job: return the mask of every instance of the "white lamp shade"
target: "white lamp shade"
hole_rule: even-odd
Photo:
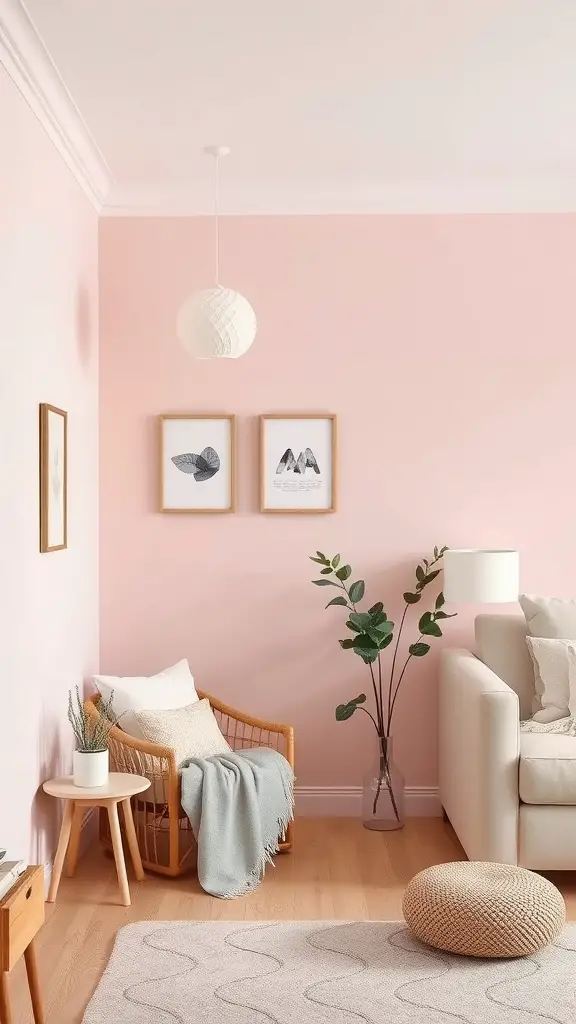
[[[219,286],[197,292],[184,301],[177,315],[177,335],[184,349],[191,355],[197,358],[236,358],[244,354],[250,347],[256,334],[257,324],[255,313],[247,299],[239,293],[230,289]]]
[[[517,601],[519,589],[519,552],[514,550],[449,549],[443,554],[444,572],[444,580],[443,591],[446,601],[466,603],[505,603]]]

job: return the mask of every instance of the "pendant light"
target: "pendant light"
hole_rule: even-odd
[[[196,292],[184,301],[177,314],[177,337],[186,351],[195,358],[236,358],[244,354],[250,347],[255,337],[257,325],[255,313],[247,299],[232,289],[221,286],[219,282],[219,160],[229,154],[229,148],[224,146],[208,146],[204,151],[215,159],[214,238],[215,286]]]

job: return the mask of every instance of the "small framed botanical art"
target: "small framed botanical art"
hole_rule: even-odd
[[[40,405],[40,552],[49,552],[67,548],[67,412],[45,403]]]
[[[159,416],[160,441],[160,512],[177,512],[222,513],[235,511],[235,417],[224,414],[168,414]]]
[[[326,513],[336,511],[336,477],[337,453],[336,416],[332,414],[298,413],[294,414],[269,414],[260,416],[261,434],[261,512]]]

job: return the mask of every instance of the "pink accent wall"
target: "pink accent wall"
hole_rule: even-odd
[[[365,666],[337,645],[346,632],[339,609],[324,610],[327,592],[311,586],[313,567],[307,558],[316,548],[343,555],[366,580],[369,598],[383,600],[390,616],[398,617],[400,595],[410,582],[414,562],[436,543],[454,546],[519,546],[525,587],[538,592],[575,593],[576,555],[573,550],[576,344],[576,216],[513,216],[227,217],[221,227],[221,281],[246,293],[258,314],[259,332],[252,350],[239,361],[194,362],[175,342],[175,312],[186,293],[211,283],[212,226],[208,219],[104,219],[100,227],[101,351],[101,669],[108,673],[152,673],[186,655],[200,686],[258,714],[296,724],[298,781],[307,786],[358,784],[372,740],[368,718],[335,724],[334,705],[368,688]],[[340,493],[338,514],[323,516],[269,516],[258,514],[257,413],[323,409],[339,414]],[[239,498],[236,516],[157,514],[156,414],[177,411],[224,411],[238,414]],[[396,722],[397,754],[410,786],[436,783],[436,650],[409,671]],[[471,611],[445,626],[451,643],[470,641]]]
[[[0,67],[0,114],[2,156],[0,160],[0,430],[2,441],[0,484],[0,846],[7,845],[9,858],[24,858],[34,863],[50,861],[56,845],[60,807],[38,790],[44,779],[71,771],[73,739],[66,717],[68,689],[88,679],[98,666],[98,333],[97,216],[76,181],[4,69]],[[68,411],[69,503],[68,550],[39,553],[39,405],[45,401]]]

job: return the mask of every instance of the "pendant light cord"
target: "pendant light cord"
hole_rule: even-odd
[[[214,197],[213,209],[214,215],[214,284],[217,289],[219,286],[219,170],[220,158],[228,155],[230,151],[229,147],[221,145],[206,146],[204,152],[214,158],[215,162]]]
[[[219,163],[220,157],[216,154],[215,161],[215,186],[214,209],[214,249],[215,271],[215,286],[219,287]]]

